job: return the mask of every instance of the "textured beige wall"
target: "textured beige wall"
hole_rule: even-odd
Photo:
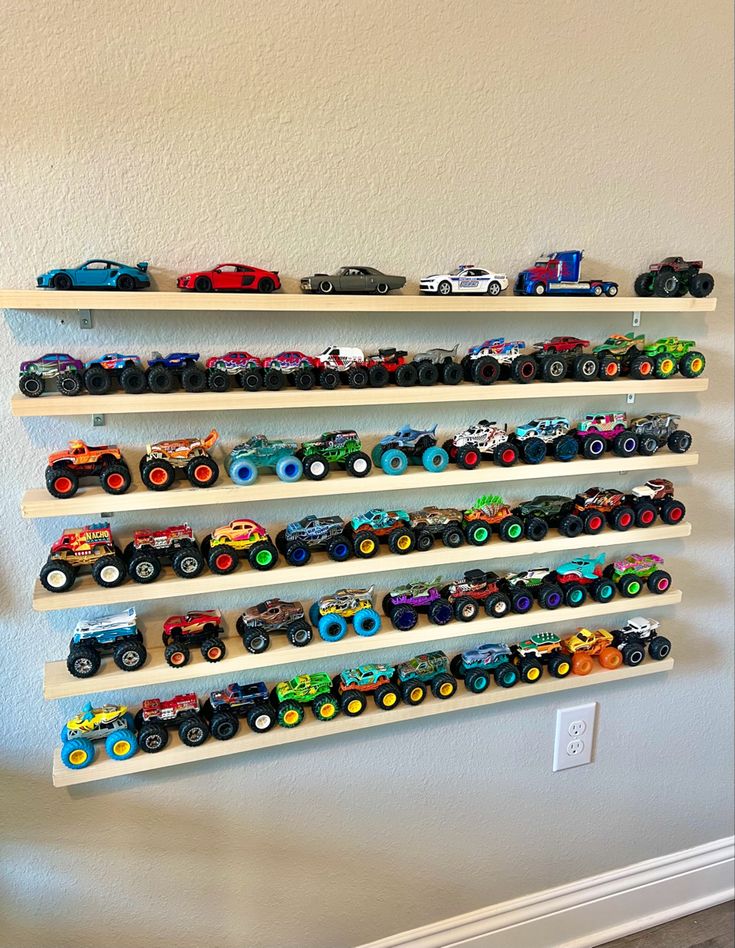
[[[49,760],[61,721],[77,704],[41,701],[41,662],[61,656],[77,614],[31,614],[31,581],[61,523],[20,521],[17,507],[23,487],[41,482],[45,452],[75,433],[133,443],[188,431],[175,416],[114,418],[101,434],[86,419],[17,421],[3,412],[2,571],[2,761],[6,839],[3,947],[179,948],[337,948],[731,833],[732,454],[732,15],[727,0],[626,0],[616,3],[442,2],[143,2],[34,4],[5,0],[1,20],[3,157],[0,285],[24,287],[45,267],[95,254],[151,261],[160,287],[184,268],[233,257],[274,265],[292,282],[305,272],[357,259],[411,276],[471,258],[513,272],[543,251],[558,245],[586,247],[588,272],[612,276],[628,287],[641,265],[667,252],[704,257],[717,280],[718,312],[706,318],[647,316],[646,333],[692,335],[708,353],[711,388],[707,396],[640,397],[636,408],[680,410],[694,434],[704,466],[677,479],[696,529],[691,542],[669,542],[660,549],[687,593],[682,608],[664,615],[678,658],[674,674],[584,694],[601,702],[598,758],[594,766],[552,775],[550,761],[556,700],[545,699],[223,761],[61,792],[50,787]],[[571,332],[594,338],[629,327],[625,319],[530,317],[458,320],[447,318],[366,319],[308,316],[261,321],[250,315],[99,314],[94,332],[81,332],[70,315],[10,313],[0,329],[6,407],[20,358],[57,348],[92,356],[102,350],[246,346],[258,352],[292,344],[312,351],[327,343],[467,345],[487,335]],[[303,436],[337,423],[381,433],[407,420],[451,428],[472,419],[457,408],[435,415],[427,408],[406,417],[399,410],[260,417],[270,432]],[[560,401],[498,406],[510,423],[536,412],[581,411],[588,405]],[[229,443],[246,432],[247,419],[230,415],[214,419]],[[308,511],[279,504],[246,510],[274,522]],[[468,496],[441,488],[411,501],[462,502]],[[235,514],[236,509],[192,515],[198,529]],[[573,482],[538,484],[539,491],[585,487]],[[322,511],[348,514],[351,506],[337,498]],[[596,399],[588,408],[622,407],[617,399]],[[136,523],[134,515],[115,519],[122,531]]]

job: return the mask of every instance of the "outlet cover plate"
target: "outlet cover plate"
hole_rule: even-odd
[[[554,747],[553,768],[554,772],[591,763],[594,749],[595,726],[597,707],[597,702],[584,705],[561,709],[557,709],[556,728]]]

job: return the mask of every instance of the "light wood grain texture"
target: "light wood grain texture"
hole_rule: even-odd
[[[545,675],[535,684],[520,683],[508,690],[492,686],[482,695],[471,695],[461,688],[453,698],[441,700],[428,696],[422,705],[412,707],[401,704],[391,711],[382,711],[369,704],[368,709],[357,718],[338,717],[329,722],[320,722],[307,715],[301,725],[291,730],[276,727],[265,734],[255,734],[242,722],[240,732],[232,739],[222,743],[211,738],[198,748],[191,748],[181,744],[176,733],[171,734],[169,745],[159,754],[147,754],[140,751],[128,760],[118,761],[106,758],[103,747],[97,748],[97,759],[85,769],[74,771],[65,767],[60,758],[60,749],[55,750],[53,762],[53,784],[57,787],[71,786],[243,753],[384,725],[413,721],[439,714],[483,708],[509,701],[531,699],[544,695],[554,695],[581,688],[602,686],[669,671],[675,666],[672,658],[657,662],[649,659],[635,668],[624,667],[613,671],[598,668],[587,676],[570,675],[561,681]]]
[[[434,626],[423,617],[414,629],[404,632],[393,630],[388,619],[384,619],[383,630],[373,637],[359,637],[351,631],[339,642],[324,642],[315,631],[315,638],[309,646],[297,649],[290,645],[283,635],[273,636],[270,650],[260,655],[249,654],[234,632],[226,638],[228,652],[225,658],[214,664],[204,661],[197,650],[193,650],[191,662],[179,670],[171,668],[164,659],[162,646],[149,648],[146,666],[134,672],[123,672],[109,659],[103,659],[103,666],[96,676],[88,679],[76,679],[68,672],[65,660],[45,664],[44,695],[47,700],[162,684],[171,685],[214,675],[237,676],[244,672],[250,680],[255,676],[263,678],[262,670],[288,664],[328,660],[340,656],[359,655],[362,662],[366,653],[467,637],[487,637],[494,641],[504,641],[504,633],[514,630],[524,630],[554,623],[570,623],[570,632],[594,617],[626,613],[647,614],[651,610],[680,604],[683,592],[675,588],[660,595],[645,593],[632,600],[620,597],[608,603],[588,602],[580,607],[545,610],[537,606],[525,615],[509,615],[499,620],[484,616],[470,623],[453,622],[443,627]],[[159,630],[147,626],[151,633],[146,636],[146,642],[159,640]],[[236,614],[226,616],[226,625],[234,630]]]
[[[230,482],[223,468],[218,484],[208,489],[192,488],[186,480],[180,480],[167,492],[148,491],[136,476],[130,490],[121,495],[110,495],[98,486],[84,486],[72,499],[53,498],[44,487],[27,490],[20,506],[24,518],[41,518],[147,510],[186,509],[197,507],[376,493],[385,494],[390,492],[465,485],[479,490],[490,484],[565,477],[592,477],[607,473],[627,473],[696,466],[700,462],[698,453],[677,454],[663,450],[652,457],[638,456],[623,458],[610,454],[598,460],[579,459],[566,463],[548,460],[538,465],[519,464],[510,469],[486,463],[474,470],[465,470],[452,466],[440,474],[430,473],[419,467],[410,467],[403,476],[390,476],[375,468],[367,478],[355,478],[342,471],[334,471],[324,481],[312,481],[304,478],[294,483],[283,483],[274,475],[261,475],[256,483],[247,487],[239,487]],[[131,470],[137,476],[136,466],[131,462]]]
[[[101,396],[83,394],[71,397],[54,393],[31,399],[18,392],[11,397],[12,414],[19,417],[69,416],[89,414],[141,414],[166,412],[183,413],[205,411],[313,410],[319,408],[336,409],[381,406],[433,405],[534,399],[625,395],[630,394],[693,393],[706,391],[709,383],[707,378],[688,379],[678,377],[667,379],[596,381],[589,382],[567,381],[558,383],[536,382],[529,384],[503,382],[487,386],[465,383],[459,385],[400,388],[393,386],[355,390],[345,386],[333,391],[319,389],[303,392],[290,388],[275,392],[247,393],[241,390],[231,390],[225,393],[189,393],[181,391],[164,395],[148,392],[138,395],[117,392]]]
[[[396,555],[388,552],[384,546],[374,559],[352,559],[338,564],[323,554],[316,554],[308,564],[298,568],[285,564],[282,558],[276,567],[266,572],[255,571],[245,564],[229,575],[206,573],[192,579],[180,579],[165,567],[160,579],[148,584],[139,584],[129,581],[118,587],[105,589],[97,585],[89,574],[80,576],[71,590],[60,593],[47,592],[37,580],[34,590],[33,608],[40,612],[138,602],[177,597],[211,596],[217,593],[272,587],[281,589],[286,585],[305,582],[328,582],[331,590],[348,578],[361,577],[365,584],[372,582],[373,574],[418,569],[426,570],[426,575],[436,567],[485,563],[493,560],[533,556],[538,562],[543,555],[621,546],[633,550],[641,543],[649,544],[665,540],[686,537],[691,534],[691,525],[687,522],[671,526],[660,525],[621,532],[608,529],[600,535],[571,538],[556,536],[537,542],[524,540],[512,544],[495,539],[485,547],[466,545],[453,550],[437,544],[430,551]]]
[[[38,289],[19,290],[0,290],[0,308],[32,310],[97,310],[115,312],[139,310],[148,311],[185,311],[278,313],[283,312],[346,313],[510,313],[617,313],[622,312],[699,313],[715,311],[717,298],[696,299],[688,296],[676,299],[629,297],[600,298],[588,297],[518,297],[509,295],[493,298],[482,296],[457,296],[450,299],[416,294],[393,294],[383,297],[359,294],[327,296],[301,293],[249,294],[214,293],[208,294],[162,291],[144,292],[77,291],[63,292]]]

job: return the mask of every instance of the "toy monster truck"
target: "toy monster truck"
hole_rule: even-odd
[[[605,380],[613,380],[625,373],[634,379],[645,379],[653,376],[654,366],[653,361],[643,350],[645,343],[645,336],[632,333],[623,334],[614,334],[608,337],[604,342],[593,347],[592,354],[598,358],[599,366],[599,377]]]
[[[434,697],[445,700],[453,696],[457,689],[457,680],[451,672],[447,655],[441,651],[432,651],[415,657],[396,666],[394,677],[394,682],[400,690],[403,701],[407,704],[413,706],[421,704],[425,698],[429,687]]]
[[[124,553],[128,575],[135,581],[141,583],[149,583],[157,579],[163,567],[168,561],[177,577],[189,579],[198,576],[204,568],[204,560],[191,527],[187,523],[158,530],[139,530],[134,532],[133,539],[126,547]]]
[[[592,630],[580,627],[577,632],[563,640],[563,647],[571,657],[573,673],[579,675],[587,675],[593,670],[594,664],[592,660],[596,656],[602,668],[611,669],[617,669],[622,663],[621,652],[614,646],[612,634],[604,629]]]
[[[376,706],[383,710],[390,710],[400,703],[400,691],[392,680],[395,673],[395,667],[381,664],[364,664],[355,668],[343,670],[333,681],[333,690],[338,695],[341,711],[349,717],[356,717],[363,713],[367,705],[367,695],[372,694]]]
[[[326,551],[329,557],[337,562],[347,561],[352,554],[352,548],[341,519],[335,516],[321,517],[307,515],[300,520],[290,523],[276,535],[276,546],[289,564],[295,566],[302,566],[309,562],[313,551]]]
[[[71,640],[66,664],[70,674],[77,678],[88,678],[94,676],[100,668],[103,654],[111,654],[116,665],[121,671],[134,671],[144,664],[147,654],[142,635],[137,626],[136,610],[132,607],[122,613],[97,617],[90,620],[82,620],[77,623]]]
[[[463,379],[464,375],[461,365],[456,361],[458,349],[458,344],[451,349],[434,348],[415,354],[413,360],[413,364],[417,372],[417,376],[420,384],[433,384],[436,380],[448,385],[458,385]],[[428,382],[427,379],[434,379]]]
[[[391,552],[400,555],[408,554],[415,547],[415,535],[410,523],[410,517],[405,510],[394,510],[390,511],[373,508],[351,519],[349,529],[355,555],[360,558],[370,558],[377,555],[381,541],[387,544]]]
[[[448,548],[457,548],[463,544],[465,538],[463,530],[463,512],[456,508],[440,508],[433,506],[427,506],[417,511],[409,512],[408,516],[415,536],[415,550],[426,551],[432,548],[435,539],[440,539],[444,546]]]
[[[276,716],[270,702],[267,686],[262,681],[251,684],[232,683],[220,690],[212,691],[202,706],[202,714],[208,725],[212,737],[222,741],[232,739],[238,732],[241,718],[245,718],[250,729],[256,733],[265,733],[276,724]]]
[[[503,500],[499,495],[484,495],[476,500],[472,507],[464,512],[465,535],[468,542],[473,545],[478,546],[484,545],[490,540],[492,533],[496,532],[500,539],[509,542],[516,542],[523,537],[523,522]]]
[[[387,435],[376,444],[372,451],[372,460],[375,465],[379,465],[386,474],[393,475],[403,474],[410,463],[421,464],[427,471],[438,473],[446,469],[449,459],[446,451],[437,445],[436,432],[436,424],[430,430],[414,429],[408,425],[404,425],[391,435]]]
[[[363,636],[372,636],[380,630],[382,622],[380,616],[375,609],[373,599],[374,587],[356,589],[341,589],[330,595],[323,596],[311,605],[308,616],[312,625],[317,627],[319,634],[324,640],[332,642],[341,640],[347,632],[348,620],[352,621],[356,634]]]
[[[175,727],[182,744],[191,747],[197,747],[204,743],[209,735],[208,727],[203,715],[198,698],[194,692],[175,696],[167,701],[156,698],[144,700],[135,717],[135,722],[138,729],[138,741],[140,749],[147,753],[157,753],[165,748],[169,739],[169,730]]]
[[[502,644],[483,644],[453,657],[450,663],[450,668],[455,677],[464,681],[466,689],[474,694],[486,691],[493,677],[498,687],[509,688],[516,684],[520,677],[519,672],[513,661],[513,653],[509,646]]]
[[[494,572],[477,569],[466,570],[462,579],[450,582],[441,589],[441,596],[452,605],[453,615],[458,621],[467,622],[474,620],[479,612],[480,605],[483,605],[487,615],[498,619],[507,614],[511,607],[510,599],[501,588],[501,579]]]
[[[589,535],[596,535],[602,531],[606,523],[613,529],[620,531],[626,531],[636,524],[636,515],[632,506],[626,502],[626,494],[614,489],[602,489],[598,487],[592,487],[587,490],[576,495],[574,502],[574,511],[580,519],[583,525],[584,532]]]
[[[643,527],[649,526],[655,521],[657,514],[666,525],[671,525],[681,522],[686,514],[686,509],[683,503],[674,498],[674,487],[670,480],[663,478],[654,478],[649,480],[644,484],[633,488],[631,494],[627,499],[635,514],[637,525]]]
[[[310,706],[316,719],[322,721],[332,720],[339,712],[340,705],[332,690],[332,681],[326,673],[300,674],[288,681],[279,682],[271,691],[271,703],[276,712],[279,725],[289,729],[298,726],[304,718],[304,707]]]
[[[424,385],[434,384],[436,380],[435,374],[425,365],[420,373],[418,367],[407,361],[407,352],[393,347],[380,347],[377,352],[366,355],[366,362],[370,375],[370,383],[372,387],[382,387],[392,380],[398,387],[411,387],[417,384]]]
[[[551,579],[552,570],[547,567],[542,567],[507,574],[500,580],[500,587],[510,599],[512,612],[523,614],[532,609],[534,598],[542,608],[553,610],[558,608],[565,602],[562,588]]]
[[[506,342],[504,338],[496,338],[487,340],[469,348],[467,354],[462,361],[465,377],[469,380],[482,385],[492,384],[500,378],[511,378],[517,382],[528,383],[534,380],[538,371],[538,364],[533,355],[524,353],[525,342],[521,340]]]
[[[215,663],[221,660],[226,655],[226,647],[223,639],[222,616],[218,610],[205,610],[170,616],[163,622],[162,640],[164,647],[164,658],[171,667],[178,668],[188,664],[192,647],[199,647],[203,658],[208,662]]]
[[[577,427],[576,435],[581,445],[583,456],[588,459],[595,459],[602,456],[609,446],[619,457],[632,457],[638,449],[639,444],[637,434],[629,429],[626,412],[600,412],[598,413],[587,413]]]
[[[639,445],[639,454],[650,457],[665,445],[674,453],[685,453],[692,445],[692,436],[688,431],[678,430],[678,422],[682,416],[664,412],[655,412],[633,419],[630,424],[630,430],[637,436]]]
[[[670,654],[671,648],[671,643],[669,639],[659,634],[660,623],[656,620],[640,616],[636,616],[629,619],[625,626],[612,632],[613,643],[622,655],[622,660],[625,665],[633,667],[638,665],[644,660],[647,644],[650,657],[655,660],[662,660]]]
[[[94,760],[95,752],[94,741],[104,741],[107,754],[113,759],[123,760],[132,756],[139,747],[133,728],[132,716],[128,712],[126,706],[110,705],[94,708],[87,702],[82,711],[66,723],[61,732],[62,745],[61,752],[61,759],[65,766],[74,770],[86,768]]]
[[[641,274],[635,279],[634,288],[637,296],[648,297],[655,295],[661,297],[682,297],[688,292],[693,296],[700,298],[708,296],[714,290],[714,279],[709,273],[701,272],[703,261],[688,261],[679,256],[669,256],[659,262],[651,264],[648,271]]]
[[[693,348],[696,344],[694,340],[683,340],[678,337],[664,337],[644,346],[644,353],[653,360],[655,375],[659,378],[668,378],[678,370],[683,377],[690,378],[695,378],[701,375],[704,370],[706,363],[704,355]]]
[[[521,456],[527,464],[540,464],[546,457],[550,450],[555,460],[565,462],[571,461],[577,456],[578,448],[577,442],[571,432],[571,426],[567,417],[553,416],[534,419],[516,428],[514,438],[519,446]]]
[[[142,394],[146,389],[147,385],[146,374],[140,357],[134,354],[108,353],[91,360],[85,364],[84,377],[84,386],[90,395],[105,395],[112,389],[114,382],[118,385],[128,394]]]
[[[570,374],[579,381],[589,381],[597,378],[599,367],[596,357],[583,351],[590,344],[589,340],[568,336],[555,336],[547,340],[533,344],[534,355],[539,365],[539,373],[545,382],[560,382]]]
[[[264,527],[249,518],[241,518],[217,528],[202,541],[202,551],[212,571],[221,575],[229,574],[236,569],[241,558],[246,558],[252,568],[261,571],[271,570],[278,561],[278,551]]]
[[[661,568],[664,563],[663,557],[653,554],[639,554],[633,553],[605,567],[604,574],[607,579],[615,584],[623,596],[630,598],[637,596],[642,590],[645,585],[652,594],[663,594],[671,587],[671,575]]]
[[[274,471],[280,480],[288,483],[300,480],[303,474],[303,466],[301,461],[296,455],[298,448],[297,442],[285,439],[270,440],[263,434],[253,436],[246,441],[235,446],[227,459],[227,471],[233,482],[241,487],[255,483],[261,470]]]
[[[451,603],[442,596],[442,579],[438,576],[433,582],[414,581],[395,588],[384,596],[382,606],[384,614],[389,617],[394,628],[401,631],[408,631],[416,626],[420,614],[425,614],[432,624],[442,626],[451,621],[454,615]]]
[[[50,592],[64,592],[72,587],[81,568],[89,566],[94,580],[98,585],[105,587],[114,587],[119,585],[125,580],[125,564],[118,548],[114,542],[109,523],[101,522],[78,528],[64,530],[60,538],[53,543],[47,560],[40,572],[40,582]]]
[[[186,438],[164,441],[148,445],[140,461],[140,474],[145,486],[154,491],[166,491],[173,485],[177,470],[183,472],[192,486],[206,488],[214,485],[219,475],[219,466],[210,453],[219,436],[213,428],[205,438]]]
[[[545,666],[551,676],[558,678],[565,678],[572,670],[570,657],[564,652],[562,642],[558,636],[550,632],[541,632],[533,635],[529,638],[512,646],[512,652],[521,680],[525,682],[535,682],[541,677]]]
[[[335,389],[345,381],[351,388],[360,389],[364,388],[371,384],[370,369],[365,354],[362,349],[355,347],[349,347],[329,346],[316,359],[316,363],[319,370],[319,380],[322,387],[328,389]],[[384,381],[380,381],[381,386],[387,382],[387,377]]]
[[[509,467],[517,462],[519,451],[507,429],[507,425],[501,426],[495,421],[482,420],[444,442],[443,446],[449,457],[465,470],[475,469],[483,458],[488,458],[500,467]]]
[[[563,591],[565,605],[576,608],[584,603],[588,594],[596,602],[607,603],[615,597],[615,585],[604,566],[604,553],[594,557],[584,556],[568,561],[549,573],[548,580]]]
[[[24,361],[20,364],[19,379],[19,391],[27,397],[37,398],[45,392],[47,382],[56,378],[58,389],[60,394],[71,396],[78,395],[82,388],[82,380],[84,369],[84,363],[67,354],[59,353],[49,353],[38,358]]]
[[[275,598],[264,601],[243,611],[236,621],[236,627],[246,649],[253,654],[263,653],[270,647],[271,634],[285,634],[291,645],[297,647],[307,646],[313,639],[313,631],[305,616],[304,608],[301,602],[290,602]]]
[[[320,438],[303,442],[297,454],[303,465],[304,475],[311,480],[323,480],[329,473],[331,464],[341,468],[356,478],[368,476],[372,467],[371,459],[362,449],[361,441],[355,430],[345,429],[345,430],[324,432]]]
[[[49,455],[45,475],[46,487],[51,495],[61,499],[74,496],[78,490],[80,478],[97,477],[102,488],[109,494],[118,495],[127,491],[131,483],[131,474],[118,446],[114,445],[89,446],[81,440],[71,440],[66,450],[57,451]]]
[[[228,390],[230,377],[236,377],[241,387],[248,391],[259,391],[263,384],[262,359],[244,351],[230,351],[220,356],[215,356],[208,358],[205,365],[207,376],[207,385],[210,390],[216,392],[223,392]]]
[[[148,360],[147,377],[148,386],[152,392],[159,394],[167,394],[175,388],[177,380],[186,392],[192,393],[206,391],[208,379],[206,370],[199,364],[199,353],[183,352],[174,352],[164,357],[160,352],[153,352]]]
[[[538,495],[532,499],[522,503],[513,509],[513,513],[522,524],[521,533],[531,540],[537,542],[545,538],[550,528],[556,527],[562,536],[573,538],[579,536],[583,531],[583,525],[580,519],[574,512],[572,498],[560,495]]]

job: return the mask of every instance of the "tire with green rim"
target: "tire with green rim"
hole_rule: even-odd
[[[498,530],[501,540],[508,542],[516,542],[522,539],[524,535],[524,526],[522,521],[519,517],[511,516],[505,519],[500,525]]]
[[[653,275],[650,271],[637,276],[634,283],[634,290],[636,294],[641,297],[649,297],[653,295]]]
[[[252,568],[261,571],[266,571],[271,569],[275,566],[278,559],[278,553],[275,547],[269,541],[262,541],[254,545],[250,550],[248,554],[248,560]]]
[[[643,582],[639,577],[634,574],[631,574],[622,576],[618,583],[618,588],[621,594],[627,598],[632,598],[637,596],[641,591],[643,587]]]
[[[466,528],[465,533],[468,543],[475,546],[481,546],[489,542],[491,535],[490,527],[482,522],[475,522],[469,524]]]

